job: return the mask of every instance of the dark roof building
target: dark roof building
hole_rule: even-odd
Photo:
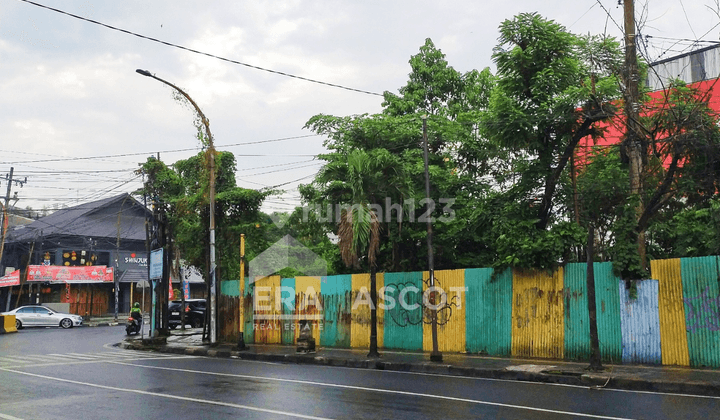
[[[23,269],[29,265],[64,266],[105,266],[114,268],[114,279],[136,283],[147,279],[147,261],[145,220],[152,215],[145,206],[129,194],[122,194],[113,197],[58,210],[29,224],[8,228],[0,273],[5,274],[18,268]],[[40,298],[44,302],[64,302],[69,300],[58,284],[52,287],[47,286],[40,288],[49,294]],[[112,292],[113,283],[96,286],[103,288],[103,295]],[[0,289],[0,296],[6,298],[10,291]],[[83,314],[85,310],[77,307],[76,312]],[[103,297],[104,302],[112,299]],[[97,300],[97,295],[91,298]]]

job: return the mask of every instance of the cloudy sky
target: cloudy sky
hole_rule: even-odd
[[[549,0],[477,1],[374,0],[192,1],[181,0],[133,1],[36,0],[39,4],[147,37],[253,66],[368,92],[364,93],[301,80],[202,55],[115,30],[20,0],[0,0],[0,178],[14,167],[16,177],[28,181],[22,188],[12,186],[19,196],[18,207],[72,205],[135,190],[141,181],[132,173],[147,156],[159,154],[169,164],[199,152],[191,110],[175,102],[169,87],[134,72],[142,68],[185,89],[207,115],[217,149],[234,152],[238,162],[237,185],[252,188],[281,185],[287,192],[266,202],[265,211],[291,210],[298,202],[297,184],[308,182],[321,165],[312,157],[323,151],[323,139],[302,128],[315,113],[342,115],[380,112],[383,91],[395,92],[408,81],[409,59],[429,37],[445,53],[449,64],[461,72],[493,66],[491,56],[500,22],[522,12],[537,12],[564,25],[572,32],[621,36],[622,8],[616,0]],[[654,61],[710,44],[694,44],[686,40],[718,41],[720,32],[717,0],[655,0],[636,3],[637,19],[642,19],[648,57]],[[0,179],[0,196],[4,196],[8,183]]]

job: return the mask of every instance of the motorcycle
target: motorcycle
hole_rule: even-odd
[[[126,327],[126,335],[130,335],[134,333],[136,334],[140,333],[142,320],[140,319],[135,318],[131,317],[128,317],[127,321],[128,323]]]

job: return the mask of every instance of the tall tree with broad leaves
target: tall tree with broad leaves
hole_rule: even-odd
[[[353,149],[344,153],[340,152],[321,156],[327,163],[316,177],[312,185],[303,187],[302,192],[308,200],[322,205],[328,203],[332,206],[340,205],[337,228],[338,244],[342,260],[348,266],[358,269],[364,264],[370,272],[371,321],[369,357],[378,357],[377,330],[377,255],[380,248],[383,207],[386,197],[396,197],[408,194],[408,178],[399,159],[384,149],[365,150]],[[361,265],[363,259],[367,262]]]
[[[183,259],[189,264],[199,269],[207,278],[209,264],[208,241],[209,220],[206,173],[204,162],[205,152],[184,160],[177,161],[171,168],[156,158],[149,158],[137,172],[146,174],[146,182],[138,194],[146,194],[154,199],[165,211],[172,238]],[[239,257],[238,252],[240,233],[245,233],[248,239],[248,254],[250,258],[263,250],[264,235],[255,225],[261,221],[260,210],[263,200],[272,192],[245,189],[236,186],[235,175],[236,166],[234,155],[229,152],[219,152],[216,157],[216,199],[215,206],[218,261],[218,273],[232,276],[239,271]]]
[[[582,37],[569,33],[564,27],[535,13],[524,13],[500,24],[499,45],[494,49],[493,58],[497,66],[494,87],[480,125],[483,139],[494,154],[489,156],[491,162],[497,162],[502,171],[494,171],[495,182],[503,191],[492,194],[496,216],[490,220],[498,254],[495,266],[550,267],[564,257],[571,245],[582,241],[583,233],[578,226],[557,216],[557,189],[580,140],[587,136],[602,135],[598,123],[613,117],[615,110],[611,103],[619,94],[615,71],[621,60],[618,42],[608,38]]]
[[[707,208],[720,190],[720,127],[717,113],[711,108],[709,103],[718,79],[707,84],[690,86],[680,80],[672,80],[665,91],[645,95],[641,98],[640,127],[640,145],[642,160],[640,178],[642,195],[630,198],[636,211],[634,217],[628,214],[624,221],[624,229],[616,231],[616,245],[613,258],[624,263],[615,269],[626,279],[642,279],[649,275],[645,269],[645,231],[652,228],[652,224],[660,214],[666,219],[684,209]]]

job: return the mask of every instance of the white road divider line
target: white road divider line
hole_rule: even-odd
[[[9,420],[21,420],[23,419],[6,414],[0,413],[0,419]]]
[[[116,361],[109,361],[108,363],[153,369],[208,375],[246,379],[271,381],[336,388],[382,393],[437,399],[474,404],[541,412],[548,413],[591,418],[611,420],[633,420],[628,418],[597,415],[566,411],[494,402],[455,397],[445,396],[388,389],[375,388],[310,381],[237,374],[199,371],[195,370],[135,364]]]
[[[110,390],[118,392],[125,392],[164,398],[179,400],[197,403],[221,406],[260,412],[297,418],[317,420],[332,420],[327,418],[303,415],[301,414],[250,406],[196,398],[178,396],[153,392],[123,388],[90,383],[36,374],[8,369],[3,369],[3,371],[45,379],[86,386]],[[9,420],[17,420],[10,416]]]
[[[26,363],[28,362],[24,359],[19,357],[3,356],[4,357],[0,358],[0,361],[6,361],[12,363]]]
[[[62,362],[54,363],[36,364],[21,366],[25,368],[46,367],[51,366],[76,365],[82,364],[105,363],[114,363],[114,361],[105,359],[98,359],[96,360],[83,360]],[[185,359],[194,357],[192,356],[177,356],[175,357],[164,357],[154,358],[150,357],[129,359],[122,359],[125,361],[135,361],[156,360],[160,360]]]
[[[72,357],[81,357],[85,359],[86,360],[99,359],[100,357],[101,356],[91,355],[93,354],[75,353],[69,353],[65,354],[68,355]]]
[[[82,356],[75,356],[68,354],[47,354],[50,356],[60,357],[61,358],[73,360],[87,360],[87,358]]]

